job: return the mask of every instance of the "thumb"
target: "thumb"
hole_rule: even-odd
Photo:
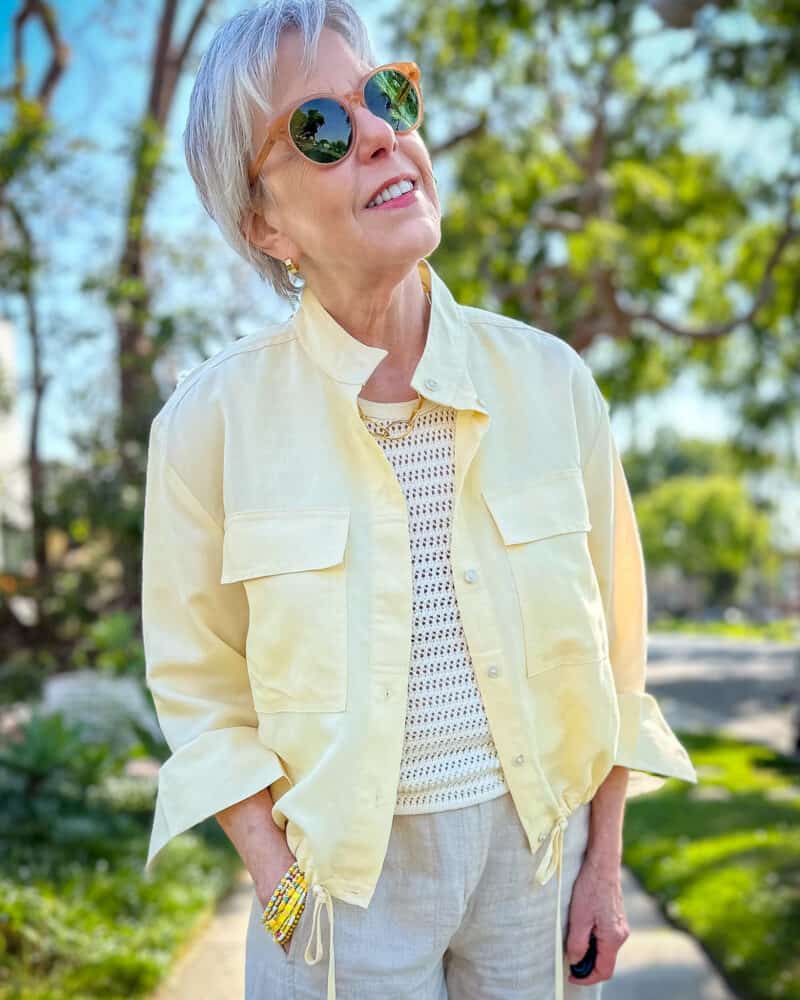
[[[589,940],[590,934],[593,929],[593,922],[588,919],[576,922],[570,926],[566,944],[566,951],[567,959],[569,964],[574,964],[580,961],[586,953],[589,947]]]

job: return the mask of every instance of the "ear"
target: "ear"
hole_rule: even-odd
[[[256,208],[246,210],[240,229],[246,240],[269,255],[281,260],[291,256],[297,257],[297,247]]]

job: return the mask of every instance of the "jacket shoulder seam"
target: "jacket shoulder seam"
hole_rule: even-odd
[[[477,310],[481,313],[486,313],[487,319],[472,312],[478,308],[461,304],[460,308],[467,322],[472,326],[492,327],[502,329],[513,329],[535,334],[558,342],[570,348],[567,341],[553,333],[514,317],[507,317],[494,313],[489,313],[484,310]],[[572,348],[573,353],[578,353]]]
[[[297,332],[292,329],[270,335],[264,335],[258,339],[256,343],[239,344],[235,342],[200,363],[189,371],[175,386],[172,392],[164,402],[155,419],[160,420],[162,415],[170,407],[177,406],[191,388],[195,386],[204,373],[214,370],[227,361],[241,354],[278,346],[297,338]]]

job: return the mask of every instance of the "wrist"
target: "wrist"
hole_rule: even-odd
[[[268,888],[264,885],[259,885],[258,882],[255,886],[255,892],[261,911],[263,912],[267,905],[271,897],[273,890]]]
[[[295,861],[294,855],[287,851],[283,857],[273,858],[253,877],[255,892],[263,910],[268,903]]]
[[[592,848],[590,845],[585,852],[585,862],[595,872],[608,876],[618,876],[621,870],[622,862],[621,852],[617,849],[610,848],[605,846]]]
[[[279,883],[283,873],[265,873],[264,877],[255,882],[255,892],[259,902],[262,911],[266,908],[274,893]]]

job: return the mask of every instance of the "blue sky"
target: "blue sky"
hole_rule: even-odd
[[[94,144],[66,179],[61,173],[43,179],[45,210],[36,219],[37,235],[51,265],[41,289],[44,327],[51,347],[45,363],[54,380],[44,413],[42,449],[45,456],[76,459],[68,434],[85,419],[96,420],[98,406],[114,410],[114,345],[108,313],[98,298],[81,291],[79,284],[87,268],[100,272],[113,261],[121,236],[121,212],[127,179],[119,151],[127,140],[126,128],[136,120],[145,99],[145,71],[155,29],[158,0],[70,2],[55,0],[59,21],[72,52],[71,64],[56,93],[52,112],[72,141],[87,140]],[[200,207],[183,160],[180,137],[187,110],[192,73],[182,80],[171,119],[168,152],[169,174],[152,208],[148,224],[181,255],[214,255],[213,279],[196,288],[190,278],[177,277],[163,261],[156,262],[155,273],[161,303],[193,301],[207,306],[210,314],[226,297],[248,311],[250,319],[230,322],[238,335],[286,313],[264,285],[242,275],[237,257],[222,241]],[[704,397],[688,374],[655,401],[640,400],[634,414],[614,414],[615,431],[623,448],[630,444],[633,419],[638,444],[646,448],[658,426],[671,426],[683,432],[722,440],[734,430],[723,403]],[[735,124],[720,95],[696,106],[695,145],[721,149],[732,165],[747,157],[749,166],[760,156],[760,170],[766,174],[781,159],[774,154],[782,141],[779,124],[767,135],[757,123],[740,118]],[[379,25],[382,14],[395,6],[394,0],[372,0],[359,4],[379,59],[414,58],[414,52],[389,51]],[[39,78],[47,51],[39,29],[28,29],[25,48],[34,80]],[[10,20],[0,20],[0,72],[4,81],[11,77]],[[27,381],[29,344],[24,332],[17,335],[21,378]],[[14,321],[20,316],[19,303],[4,300],[1,308]],[[222,2],[214,24],[244,5]],[[447,172],[435,163],[440,184],[447,195]],[[29,397],[24,392],[18,402],[27,422]],[[74,344],[75,331],[86,331],[86,338]],[[183,2],[180,7],[187,16],[194,5]],[[791,521],[800,522],[800,501]],[[601,348],[586,360],[600,360]],[[213,29],[209,26],[202,37],[207,42]],[[88,208],[82,195],[91,194]]]

